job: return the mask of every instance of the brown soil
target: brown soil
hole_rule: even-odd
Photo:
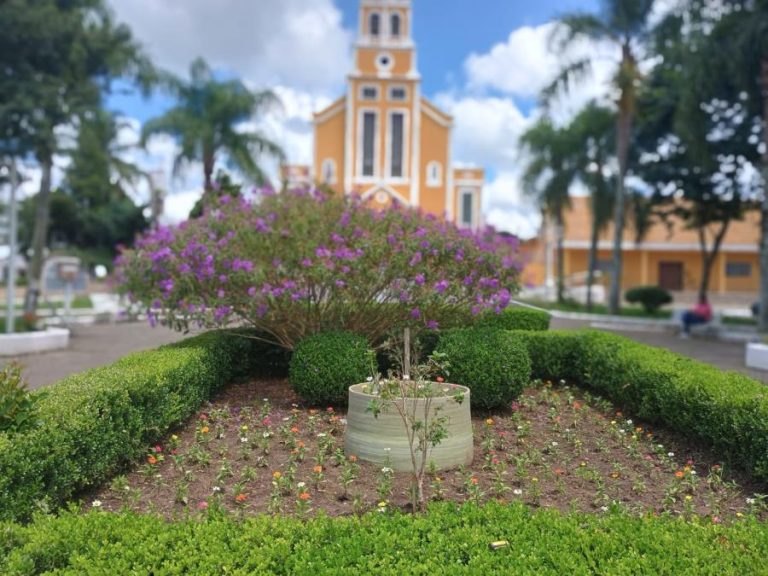
[[[530,387],[508,413],[474,417],[475,455],[472,467],[431,474],[426,481],[427,498],[457,501],[498,499],[525,502],[529,505],[601,513],[618,508],[638,513],[706,516],[717,522],[752,513],[767,517],[768,503],[758,494],[768,492],[767,486],[755,484],[746,476],[731,472],[709,451],[662,430],[649,430],[642,422],[630,421],[605,401],[573,387],[554,387],[548,384]],[[390,491],[381,486],[386,475],[379,467],[362,461],[351,463],[343,454],[344,414],[339,410],[309,407],[302,403],[283,379],[273,379],[232,385],[182,428],[158,447],[149,447],[145,461],[92,496],[92,500],[106,510],[130,509],[175,518],[221,507],[239,515],[263,513],[313,514],[320,510],[330,515],[361,513],[379,507],[409,509],[410,473],[395,473]],[[324,457],[319,455],[321,442],[332,444]]]

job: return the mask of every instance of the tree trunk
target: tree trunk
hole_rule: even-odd
[[[723,223],[714,240],[711,251],[707,249],[705,232],[703,228],[699,228],[699,236],[702,261],[702,273],[698,293],[699,301],[707,297],[711,276],[712,267],[717,256],[719,254],[721,245],[730,224],[730,220],[723,221]]]
[[[556,239],[557,261],[557,300],[559,304],[565,301],[565,283],[564,260],[564,232],[562,210],[559,210],[556,216]]]
[[[760,332],[768,332],[768,59],[763,59],[762,64],[761,84],[763,100],[763,121],[762,132],[764,147],[762,158],[763,197],[760,210],[761,214],[760,233],[760,285],[758,327]]]
[[[593,210],[591,234],[588,258],[587,292],[586,306],[588,313],[592,311],[593,302],[592,293],[594,282],[595,271],[597,263],[597,249],[599,236],[598,223],[594,208]]]
[[[35,314],[41,289],[42,271],[45,258],[44,252],[47,246],[47,241],[50,213],[51,176],[53,160],[52,153],[46,151],[39,160],[42,169],[40,190],[36,200],[36,212],[32,243],[33,253],[28,274],[28,285],[24,305],[24,314]]]
[[[213,182],[212,177],[214,165],[214,160],[212,156],[206,156],[203,161],[204,179],[204,194],[206,194],[213,190]]]
[[[619,113],[617,131],[617,153],[619,164],[619,171],[615,198],[614,215],[614,236],[612,257],[611,278],[609,302],[609,312],[614,315],[620,312],[621,281],[622,273],[622,246],[624,226],[625,196],[625,189],[624,182],[626,174],[631,122],[631,113],[627,110],[621,109]]]

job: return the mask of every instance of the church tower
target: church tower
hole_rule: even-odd
[[[482,171],[474,171],[471,179],[461,178],[461,190],[454,185],[454,173],[450,168],[450,135],[452,119],[421,95],[415,45],[413,39],[413,13],[411,0],[360,0],[359,23],[346,95],[314,115],[314,141],[313,177],[318,183],[325,184],[340,192],[360,194],[375,206],[383,207],[395,202],[420,208],[439,216],[457,220],[460,225],[475,228],[480,225],[480,193],[482,185]]]

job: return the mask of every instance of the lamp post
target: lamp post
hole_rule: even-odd
[[[15,258],[17,247],[17,216],[16,195],[18,183],[18,178],[15,159],[12,158],[10,164],[10,178],[9,221],[8,234],[9,238],[8,242],[10,251],[8,261],[7,288],[6,332],[10,334],[14,332],[15,324],[15,292],[16,270]]]

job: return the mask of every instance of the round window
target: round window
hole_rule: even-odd
[[[391,55],[386,53],[383,53],[378,55],[376,62],[378,68],[382,70],[390,70],[394,63],[394,59]]]

